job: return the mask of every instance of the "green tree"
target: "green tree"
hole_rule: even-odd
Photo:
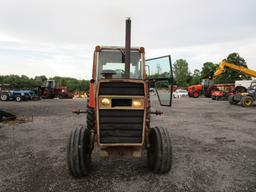
[[[196,69],[195,69],[193,74],[192,77],[190,84],[192,85],[199,84],[201,81],[201,74],[200,70]]]
[[[5,85],[7,84],[9,89],[32,89],[41,86],[44,81],[47,80],[47,77],[43,75],[41,76],[37,76],[34,78],[30,78],[24,75],[20,76],[16,75],[7,75],[5,76],[0,76],[0,84]],[[52,78],[50,78],[55,80],[57,84],[57,86],[65,86],[70,91],[88,91],[89,89],[89,81],[87,80],[78,80],[74,78],[57,76]]]
[[[40,75],[42,76],[35,76],[34,80],[35,79],[37,81],[43,82],[47,80],[47,77],[44,75]]]
[[[205,79],[212,78],[213,75],[216,70],[218,65],[211,62],[206,62],[205,64],[204,62],[201,72],[201,79]]]
[[[227,67],[225,70],[225,73],[221,74],[220,76],[215,79],[215,83],[235,83],[236,80],[242,80],[246,79],[247,80],[251,79],[251,77],[244,74],[240,72],[234,70]],[[236,65],[242,66],[247,68],[247,65],[245,59],[241,57],[238,53],[230,53],[226,59],[229,63],[232,63]]]
[[[175,80],[177,85],[180,86],[188,86],[188,82],[190,75],[188,69],[188,64],[186,60],[182,59],[178,59],[178,61],[177,59],[173,66],[173,71]]]

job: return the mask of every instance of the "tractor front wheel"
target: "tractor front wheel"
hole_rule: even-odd
[[[68,141],[67,152],[67,160],[68,168],[72,176],[76,177],[80,177],[84,176],[88,174],[91,168],[91,154],[92,150],[91,143],[91,133],[87,128],[83,127],[79,127],[71,131],[71,133]]]
[[[16,96],[15,100],[18,102],[22,101],[22,100],[21,96]]]
[[[164,128],[160,127],[156,127],[154,128],[150,128],[149,137],[149,143],[150,145],[147,151],[148,165],[149,168],[152,172],[157,173],[166,173],[170,171],[172,163],[172,149],[170,136],[168,130]]]
[[[243,98],[242,96],[241,103],[243,107],[248,107],[252,106],[254,101],[252,97],[248,96],[244,96]]]
[[[196,91],[195,90],[192,94],[194,98],[198,98],[200,96],[199,92]]]

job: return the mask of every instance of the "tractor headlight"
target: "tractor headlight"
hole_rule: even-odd
[[[138,108],[143,107],[143,101],[139,99],[134,99],[132,102],[132,106]]]
[[[104,106],[106,106],[110,105],[110,99],[106,98],[104,98],[101,100],[101,104]]]

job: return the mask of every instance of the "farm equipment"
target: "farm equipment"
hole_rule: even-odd
[[[220,62],[219,66],[215,73],[210,77],[210,79],[203,79],[201,84],[196,85],[192,85],[188,87],[188,93],[190,97],[192,97],[196,98],[203,94],[207,97],[212,97],[212,94],[216,91],[220,91],[218,89],[218,84],[214,84],[214,82],[212,79],[214,79],[225,72],[225,68],[227,67],[234,70],[238,71],[244,74],[248,75],[252,77],[256,77],[256,71],[249,69],[245,67],[236,65],[232,63],[230,63],[226,60],[222,60],[222,62]],[[240,85],[235,87],[235,92],[246,92],[247,89],[244,87]],[[214,97],[214,99],[216,95],[221,96],[224,94],[222,93],[218,93],[216,92]]]
[[[228,100],[228,96],[231,95],[235,94],[235,85],[233,84],[216,84],[216,86],[217,90],[213,91],[211,94],[211,98],[214,100]]]
[[[42,98],[47,99],[59,98],[60,99],[69,99],[73,98],[73,94],[70,92],[68,92],[66,87],[61,86],[57,86],[57,84],[55,80],[48,80],[43,83],[43,84],[39,89],[39,94]]]
[[[212,80],[210,79],[203,79],[201,83],[202,84],[193,85],[189,86],[187,90],[188,90],[188,95],[191,97],[197,98],[201,95],[204,95],[206,97],[211,97],[211,93],[216,90],[217,90],[217,89],[216,85],[214,85]]]
[[[88,175],[91,168],[91,155],[96,141],[100,149],[100,155],[104,157],[114,156],[135,157],[140,157],[142,154],[142,149],[147,149],[148,168],[156,173],[166,173],[171,169],[172,159],[172,150],[170,137],[167,129],[160,127],[150,128],[150,114],[162,114],[158,111],[151,111],[149,87],[154,85],[160,105],[165,106],[171,106],[172,91],[170,93],[170,83],[172,79],[171,60],[169,55],[152,59],[145,60],[145,51],[143,47],[130,47],[130,31],[131,19],[126,19],[126,39],[125,47],[114,47],[96,46],[94,51],[92,77],[90,81],[90,89],[87,113],[87,127],[83,126],[72,130],[68,140],[67,153],[67,161],[69,170],[72,176],[77,177]],[[149,73],[146,76],[146,65]]]
[[[228,98],[230,104],[238,104],[240,101],[243,107],[248,107],[252,106],[256,98],[256,80],[253,80],[251,83],[250,87],[247,89],[240,86],[235,88],[236,92],[236,94],[232,95],[231,94]],[[238,71],[244,74],[252,77],[256,77],[256,71],[249,69],[245,67],[236,65],[225,60],[223,60],[219,65],[219,66],[217,70],[214,74],[213,76],[214,78],[220,75],[225,72],[225,68],[227,67],[234,70]]]
[[[13,114],[5,111],[0,110],[0,122],[14,120],[16,119],[16,115]]]
[[[31,100],[35,100],[39,98],[38,97],[33,90],[2,90],[0,93],[0,97],[1,101],[9,101],[14,100],[18,102],[23,101]]]
[[[253,80],[250,87],[248,88],[247,92],[239,93],[233,94],[235,95],[230,95],[228,99],[230,104],[234,105],[239,103],[240,102],[243,107],[249,107],[253,105],[254,101],[256,101],[256,80]]]
[[[218,69],[215,72],[213,76],[213,78],[215,78],[220,75],[224,73],[225,73],[225,68],[229,68],[231,69],[239,72],[249,76],[252,77],[256,77],[256,71],[249,69],[245,67],[236,65],[232,63],[231,63],[224,59],[219,65]],[[235,84],[236,85],[235,90],[237,92],[246,92],[249,84],[251,84],[252,81],[246,81],[242,80],[244,81],[236,81]]]

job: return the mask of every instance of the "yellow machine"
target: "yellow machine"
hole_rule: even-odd
[[[252,81],[251,85],[248,89],[247,92],[239,93],[238,93],[234,95],[230,95],[228,99],[230,104],[235,105],[233,104],[238,104],[240,101],[243,107],[249,107],[253,105],[253,103],[256,99],[256,81]],[[246,75],[248,75],[252,77],[256,77],[256,71],[249,69],[245,67],[236,65],[232,63],[230,63],[226,60],[223,60],[219,65],[218,69],[216,71],[213,76],[213,78],[215,78],[225,72],[225,67],[238,71]]]
[[[245,67],[236,65],[232,63],[230,63],[226,60],[224,59],[219,65],[218,69],[216,71],[213,76],[213,78],[215,78],[220,75],[224,73],[225,71],[225,67],[227,67],[236,71],[238,71],[246,75],[248,75],[252,77],[256,77],[256,71],[249,69]]]

